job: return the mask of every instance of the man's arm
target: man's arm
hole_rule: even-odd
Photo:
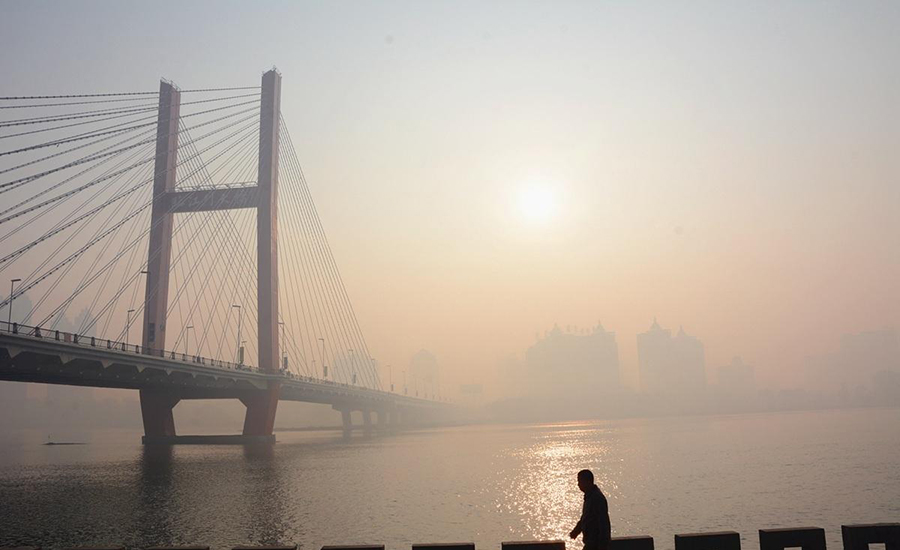
[[[582,522],[580,519],[574,528],[570,533],[569,535],[571,539],[576,539],[578,536],[582,531]]]

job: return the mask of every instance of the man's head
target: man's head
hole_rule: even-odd
[[[594,484],[594,477],[592,472],[587,469],[579,471],[577,476],[578,484],[579,489],[583,492],[587,492]]]

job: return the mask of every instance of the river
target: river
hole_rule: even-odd
[[[123,544],[127,547],[204,544],[215,548],[282,542],[312,550],[329,544],[384,543],[389,550],[408,548],[412,543],[474,541],[479,548],[496,548],[505,540],[564,538],[579,516],[581,500],[574,477],[579,468],[591,468],[609,500],[613,535],[653,535],[658,549],[672,548],[674,533],[710,530],[738,530],[745,548],[758,548],[757,528],[817,525],[825,528],[830,548],[840,548],[840,524],[900,520],[900,408],[514,425],[485,425],[408,431],[384,436],[341,438],[338,432],[281,432],[273,449],[219,446],[142,447],[139,431],[96,431],[85,446],[44,446],[45,435],[27,432],[4,436],[0,451],[0,546],[35,545],[46,547]],[[582,545],[569,541],[570,550]]]

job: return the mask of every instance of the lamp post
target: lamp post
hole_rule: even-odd
[[[232,304],[232,308],[237,308],[239,317],[237,337],[237,347],[236,351],[238,364],[242,364],[240,355],[241,337],[242,313],[242,309],[241,305]]]
[[[356,374],[354,356],[354,349],[348,349],[348,351],[350,355],[351,369],[352,375],[352,382],[355,386],[356,382]]]
[[[145,281],[149,281],[149,270],[141,270],[139,275],[145,275],[146,277]],[[145,315],[146,313],[146,300],[147,302],[146,293],[146,285],[145,283],[144,301],[143,305],[145,309]],[[147,334],[148,327],[144,326],[142,322],[142,334]],[[147,353],[146,348],[142,353]],[[144,341],[142,336],[142,346]],[[146,314],[143,318],[146,319]]]
[[[8,321],[7,330],[12,332],[12,321],[11,323],[13,305],[14,297],[14,284],[22,280],[19,278],[11,279],[11,288],[9,301],[8,308],[9,306],[8,315]]]
[[[407,385],[406,382],[405,370],[402,370],[403,378],[404,395],[407,395],[408,391]]]
[[[125,342],[126,346],[129,344],[130,336],[131,314],[135,312],[135,309],[128,309],[127,312],[126,335],[126,340]]]
[[[327,379],[327,367],[325,363],[324,358],[325,339],[321,337],[317,338],[322,344],[320,351],[320,360],[323,367],[323,379]]]
[[[286,350],[284,346],[284,327],[285,325],[283,321],[278,321],[281,331],[279,347],[281,351],[281,368],[285,367]]]
[[[390,391],[394,393],[394,386],[392,380],[392,367],[389,363],[387,366],[389,371],[389,377]]]
[[[189,325],[184,329],[185,331],[185,354],[186,356],[189,352],[189,331],[194,329],[194,325]]]

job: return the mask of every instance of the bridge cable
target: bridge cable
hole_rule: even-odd
[[[43,275],[33,282],[28,283],[24,282],[18,291],[14,295],[0,303],[1,308],[12,298],[18,297],[26,292],[55,272],[62,268],[66,264],[102,239],[109,235],[109,231],[104,233],[97,239],[93,240],[85,246],[81,248],[55,267],[49,272]],[[136,211],[132,213],[127,218],[114,228],[116,228],[144,210],[153,204],[149,202]]]
[[[251,137],[256,130],[254,126],[254,129],[243,138],[241,138],[241,141],[244,141],[247,137]],[[173,265],[180,266],[181,264],[181,259],[180,261],[181,256],[179,254],[179,257],[178,257]],[[193,176],[193,174],[190,174],[189,176],[182,179],[181,183],[188,180],[189,178]],[[199,270],[197,266],[193,266],[192,270],[195,272]],[[189,157],[194,158],[198,157],[197,156],[197,155],[189,155]],[[211,216],[215,213],[213,212],[212,212],[207,213]],[[181,301],[177,300],[176,301],[179,305],[180,307],[180,302]],[[179,341],[180,340],[176,340],[176,345]],[[190,220],[188,221],[192,221],[194,220]],[[211,195],[210,197],[207,198],[211,198]],[[245,149],[247,149],[246,146]],[[204,247],[207,248],[209,247]],[[187,287],[182,287],[185,288]]]
[[[57,247],[51,254],[47,255],[44,259],[26,279],[28,281],[37,274],[61,251],[80,234],[85,229],[89,226],[81,226],[74,232],[68,235]],[[106,228],[113,218],[122,207],[126,203],[122,202],[109,214],[104,222],[97,227],[91,239],[96,238],[103,229]],[[66,267],[60,274],[57,280],[44,295],[45,299],[49,294],[74,266],[75,261]],[[142,172],[138,171],[129,178],[124,179],[120,186],[119,191]],[[33,307],[32,314],[38,308],[43,301],[43,299]],[[117,181],[111,180],[106,186],[106,188],[110,187]],[[80,208],[89,203],[90,199],[82,204]],[[108,239],[104,248],[113,240]],[[50,233],[60,228],[54,228]],[[97,195],[104,190],[101,188]],[[30,320],[31,313],[27,316]]]
[[[0,156],[3,156],[25,152],[41,148],[59,145],[96,137],[112,133],[121,132],[148,126],[156,126],[158,122],[158,117],[155,113],[154,115],[136,120],[124,122],[102,128],[93,130],[67,138],[63,138],[21,148],[7,151],[0,152]],[[254,100],[252,101],[244,102],[212,109],[201,111],[181,116],[181,119],[229,109],[236,107],[260,102],[260,100]],[[231,114],[227,116],[237,116],[252,111],[258,112],[258,108],[250,108],[239,112]],[[151,122],[147,122],[130,127],[122,128],[122,126],[147,120],[154,120]]]
[[[202,253],[200,259],[193,261],[194,267],[188,279],[193,281],[193,274],[201,270],[197,269],[197,264],[201,262],[207,253],[211,249],[209,238],[202,248]],[[226,216],[220,216],[221,218],[216,228],[210,237],[210,239],[217,239],[221,234],[221,226]],[[201,286],[205,291],[206,283],[209,278],[215,271],[214,269],[206,269],[206,278]],[[183,284],[176,295],[174,304],[178,302],[185,289],[187,289],[187,285]],[[225,197],[221,196],[217,205],[221,205]],[[248,139],[247,143],[252,147],[252,143]],[[251,137],[255,134],[250,133],[247,137]],[[189,241],[188,245],[189,247],[192,241]],[[216,214],[221,214],[221,212],[216,212]]]
[[[355,328],[357,347],[362,355],[363,352],[369,364],[366,368],[374,378],[373,382],[376,387],[381,388],[377,372],[371,364],[371,355],[360,330],[357,320],[339,272],[336,267],[332,253],[321,225],[321,221],[315,209],[315,205],[311,198],[294,149],[287,126],[282,119],[282,123],[286,138],[285,142],[288,148],[288,160],[293,164],[302,184],[299,188],[304,195],[311,211],[309,218],[320,237],[322,249],[326,255],[328,261],[324,262],[330,272],[334,284],[341,292],[347,313]]]
[[[288,209],[286,219],[294,225],[294,230],[297,234],[305,235],[304,245],[297,254],[298,259],[305,256],[306,260],[299,260],[304,267],[311,266],[309,270],[305,269],[310,283],[306,290],[311,296],[311,302],[319,312],[316,320],[321,319],[322,326],[320,330],[329,338],[327,342],[332,351],[334,362],[332,366],[336,374],[348,383],[353,382],[347,367],[349,361],[343,360],[338,364],[338,354],[335,350],[338,346],[341,350],[340,355],[344,357],[349,357],[345,351],[350,349],[345,335],[337,330],[332,309],[327,302],[328,295],[327,286],[320,269],[321,263],[316,260],[311,241],[316,236],[310,231],[306,221],[306,217],[301,211],[299,216],[292,216]],[[286,198],[295,197],[294,188],[299,182],[293,179],[288,179],[286,183]],[[288,200],[285,204],[297,206],[297,200]],[[289,169],[282,172],[288,177],[293,175]],[[302,227],[297,226],[298,218]],[[287,158],[284,154],[281,158]]]
[[[252,136],[255,131],[254,125],[248,126],[249,132],[244,132],[243,136],[225,149],[222,151],[227,151],[235,146],[244,142],[248,137]],[[170,267],[173,265],[177,265],[183,255],[184,255],[185,251],[181,250],[174,260]],[[191,160],[199,155],[189,155],[183,162],[179,162],[178,165],[188,164]],[[204,222],[205,224],[213,215],[213,211],[205,212],[206,216]],[[189,215],[185,223],[191,222],[194,216]],[[192,174],[188,174],[190,175],[182,177],[182,182],[190,178]],[[183,197],[179,200],[179,204],[187,199]],[[211,200],[212,194],[206,198],[206,201]],[[200,233],[195,233],[193,238],[195,238]],[[223,199],[224,198],[220,198],[217,207]],[[183,227],[185,225],[180,223],[179,228]],[[177,296],[181,295],[180,294],[176,295],[176,302],[177,300]],[[219,154],[223,154],[221,151]],[[192,271],[196,273],[196,270]]]
[[[19,211],[6,217],[0,219],[1,224],[28,213],[36,210],[84,190],[118,175],[135,167],[155,160],[158,157],[152,157],[141,161],[118,172],[95,179],[74,189],[40,203],[36,205]],[[206,135],[212,135],[237,124],[237,121],[226,126]],[[60,185],[57,185],[36,195],[40,196]],[[11,210],[9,209],[0,212],[0,215],[7,213]],[[34,199],[32,198],[22,202],[27,202]],[[223,141],[228,139],[232,136],[227,136]]]

